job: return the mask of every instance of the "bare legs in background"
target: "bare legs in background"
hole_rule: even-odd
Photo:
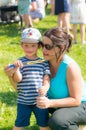
[[[81,42],[82,44],[86,44],[85,39],[85,25],[84,24],[80,24],[80,32]],[[74,43],[77,43],[77,24],[73,24],[73,31],[74,39]]]
[[[58,26],[65,29],[67,32],[68,33],[70,33],[69,29],[70,31],[70,13],[66,12],[64,13],[60,13],[58,16]]]

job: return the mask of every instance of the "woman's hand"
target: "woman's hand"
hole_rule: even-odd
[[[43,96],[38,96],[37,99],[37,106],[40,108],[49,108],[50,106],[50,101],[47,97]]]

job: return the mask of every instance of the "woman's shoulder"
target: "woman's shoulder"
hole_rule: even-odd
[[[65,55],[63,60],[63,64],[65,64],[70,68],[72,69],[75,68],[80,70],[80,67],[74,59],[67,55]]]
[[[68,65],[68,70],[73,71],[75,71],[77,74],[78,71],[81,72],[80,66],[75,62],[73,62]]]
[[[69,63],[75,62],[74,59],[73,59],[69,56],[68,55],[64,55],[63,61],[62,62],[66,64],[71,64]]]
[[[68,65],[67,71],[72,74],[73,73],[74,73],[77,74],[75,73],[81,74],[81,70],[79,64],[75,61],[72,59],[72,63],[71,61]]]

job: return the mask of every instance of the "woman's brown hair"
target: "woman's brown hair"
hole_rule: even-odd
[[[51,39],[52,43],[56,46],[58,46],[61,50],[61,46],[63,46],[64,44],[65,49],[64,47],[64,51],[70,52],[69,51],[72,45],[72,39],[71,35],[69,35],[66,31],[65,33],[64,29],[60,28],[56,27],[58,28],[52,28],[47,30],[44,34],[44,36],[49,37],[47,38]]]

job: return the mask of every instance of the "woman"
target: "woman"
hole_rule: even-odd
[[[48,30],[44,33],[42,46],[43,48],[43,54],[45,59],[49,61],[51,73],[51,83],[50,88],[48,92],[48,98],[46,97],[38,97],[37,100],[37,105],[42,108],[49,108],[50,112],[52,114],[49,120],[49,125],[51,129],[52,130],[78,130],[79,124],[86,124],[86,85],[81,75],[80,69],[76,62],[64,53],[69,52],[69,51],[71,47],[72,40],[70,35],[69,35],[63,30],[59,28],[53,28]]]

